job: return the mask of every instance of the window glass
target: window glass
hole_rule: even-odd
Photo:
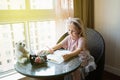
[[[53,9],[53,0],[30,0],[30,8],[33,9]]]
[[[13,24],[6,24],[0,25],[0,51],[1,49],[0,54],[0,74],[3,72],[13,69],[14,69],[15,54],[15,44],[17,40],[24,40],[25,39],[25,35],[23,35],[24,31],[24,28],[23,23],[17,23]]]
[[[29,27],[30,31],[30,45],[32,50],[42,50],[47,48],[47,46],[53,46],[54,45],[56,41],[55,40],[55,21],[43,21],[41,22],[32,22],[28,23],[30,24],[30,29]]]
[[[25,9],[25,0],[0,0],[0,10],[16,10]]]
[[[0,53],[1,57],[0,55],[0,73],[6,71],[10,69],[13,69],[13,66],[10,66],[12,64],[13,65],[12,61],[13,62],[12,52],[13,54],[12,40],[11,41],[12,37],[12,36],[8,34],[11,34],[10,28],[11,29],[9,24],[4,24],[6,25],[0,25],[0,51],[1,49]],[[7,67],[8,66],[10,67]]]
[[[25,36],[23,35],[25,35],[24,28],[24,24],[22,23],[15,23],[17,24],[12,24],[13,34],[14,38],[13,38],[15,42],[16,40],[16,42],[21,40],[24,41],[25,40]]]

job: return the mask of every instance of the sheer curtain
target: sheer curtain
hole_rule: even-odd
[[[85,28],[86,27],[94,28],[94,0],[55,0],[55,5],[56,3],[55,8],[55,15],[56,13],[55,18],[56,19],[58,26],[59,26],[61,22],[63,22],[66,18],[71,17],[77,17],[83,20]]]
[[[65,33],[66,28],[65,25],[65,20],[69,17],[77,17],[83,20],[84,26],[87,27],[94,28],[94,0],[55,0],[55,6],[54,8],[55,12],[54,10],[55,14],[55,19],[57,28],[56,28],[58,33],[57,33],[56,37],[57,35],[57,38],[61,37],[58,35],[63,35],[61,34]]]
[[[73,0],[55,0],[55,10],[54,8],[55,12],[55,17],[56,21],[55,19],[56,23],[56,27],[58,28],[56,28],[58,33],[57,33],[56,37],[57,35],[57,38],[61,37],[59,36],[65,33],[67,29],[65,25],[65,20],[69,17],[74,17],[74,11],[73,4]]]
[[[69,17],[73,17],[73,0],[56,0],[55,10],[56,14],[56,19],[59,20],[63,20]]]

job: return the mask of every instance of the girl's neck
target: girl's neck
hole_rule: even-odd
[[[71,35],[72,40],[78,40],[80,38],[78,37],[72,37]]]

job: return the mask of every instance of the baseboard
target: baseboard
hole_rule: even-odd
[[[120,69],[113,67],[109,65],[105,65],[105,70],[116,75],[120,76]]]

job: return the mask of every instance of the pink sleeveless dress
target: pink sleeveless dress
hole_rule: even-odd
[[[62,42],[62,47],[67,50],[73,51],[77,49],[77,48],[81,48],[82,44],[80,43],[82,43],[82,39],[80,38],[76,39],[78,40],[74,40],[69,36],[67,36]],[[72,74],[72,76],[73,80],[81,80],[81,76],[80,69],[78,69],[70,74]]]

